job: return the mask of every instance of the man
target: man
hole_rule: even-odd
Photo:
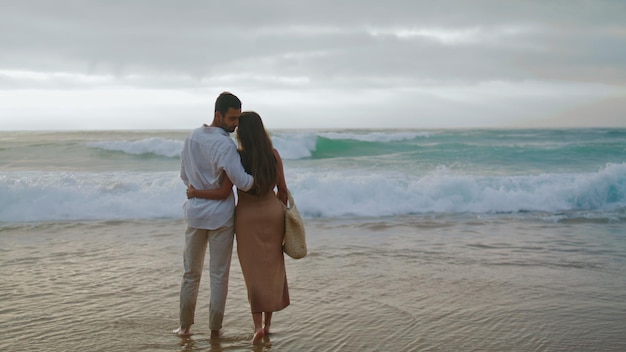
[[[185,235],[184,270],[180,294],[180,327],[173,332],[180,336],[189,336],[191,326],[194,322],[195,309],[206,250],[208,242],[210,261],[210,320],[211,338],[219,338],[224,314],[234,237],[234,196],[231,190],[225,199],[217,200],[192,198],[185,202],[184,211],[187,228]],[[224,92],[218,96],[215,105],[214,119],[210,126],[205,125],[194,130],[186,139],[181,155],[181,171],[180,176],[186,185],[199,189],[219,189],[226,175],[239,189],[248,190],[253,186],[253,177],[246,173],[242,166],[235,142],[229,136],[237,127],[241,110],[241,101],[234,95],[228,92]]]

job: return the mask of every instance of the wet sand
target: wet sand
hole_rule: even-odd
[[[310,255],[302,260],[287,259],[287,271],[292,305],[274,315],[271,335],[257,348],[251,344],[253,328],[241,273],[235,250],[222,340],[210,341],[208,326],[209,277],[202,281],[192,338],[181,339],[169,333],[178,323],[178,297],[182,268],[183,222],[178,220],[97,222],[0,225],[0,303],[0,351],[450,351],[626,351],[626,336],[623,329],[626,318],[626,241],[621,223],[583,223],[567,224],[529,223],[512,219],[442,219],[422,217],[367,220],[307,220]]]

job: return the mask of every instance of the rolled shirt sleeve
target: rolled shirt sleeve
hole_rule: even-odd
[[[236,187],[244,191],[247,191],[252,188],[254,181],[253,177],[246,173],[241,163],[240,156],[233,142],[231,147],[226,147],[225,152],[220,155],[220,166],[226,173],[229,178]]]

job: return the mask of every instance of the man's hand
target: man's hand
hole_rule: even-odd
[[[195,189],[190,183],[186,191],[187,198],[190,199],[195,197],[195,192],[194,194]]]

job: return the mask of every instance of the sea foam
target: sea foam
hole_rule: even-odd
[[[0,222],[14,222],[78,220],[143,219],[162,218],[178,218],[182,215],[181,205],[185,198],[185,187],[174,172],[143,173],[85,173],[23,172],[18,174],[0,174],[0,197],[3,201],[0,205]]]
[[[426,213],[501,213],[524,212],[553,212],[587,210],[592,211],[614,210],[626,207],[626,164],[610,164],[596,173],[527,175],[523,176],[483,176],[459,174],[442,167],[424,176],[412,177],[406,175],[380,174],[365,175],[338,173],[329,173],[322,175],[312,172],[289,173],[296,179],[294,193],[300,210],[307,216],[322,217],[351,216],[387,216]]]
[[[307,158],[311,157],[316,148],[317,140],[317,135],[314,133],[303,132],[301,133],[276,133],[271,136],[273,145],[279,152],[283,159],[291,160]]]
[[[308,158],[312,157],[317,148],[319,137],[331,140],[353,141],[377,143],[385,143],[407,141],[422,137],[428,137],[433,133],[429,132],[410,131],[412,132],[294,132],[285,133],[277,132],[271,136],[274,147],[279,151],[283,159],[292,160]],[[109,151],[120,152],[133,155],[141,155],[150,154],[167,157],[178,157],[183,147],[183,141],[154,137],[137,140],[103,141],[86,143],[88,147]]]
[[[134,155],[153,154],[158,156],[173,157],[179,157],[183,146],[183,141],[154,137],[152,138],[147,138],[134,141],[123,140],[119,141],[111,141],[91,142],[87,143],[87,146],[108,151],[116,151]]]
[[[587,211],[601,213],[626,208],[626,164],[610,164],[597,172],[585,173],[529,175],[521,176],[487,176],[463,174],[441,167],[423,176],[414,176],[396,173],[356,173],[352,171],[333,171],[304,168],[290,168],[286,170],[287,183],[294,196],[300,211],[305,218],[317,217],[328,218],[352,216],[367,217],[437,213],[453,214],[458,213],[494,213]],[[99,173],[22,172],[18,173],[0,173],[0,222],[50,221],[59,220],[182,218],[182,205],[185,200],[185,189],[176,172],[143,173],[119,172]]]

